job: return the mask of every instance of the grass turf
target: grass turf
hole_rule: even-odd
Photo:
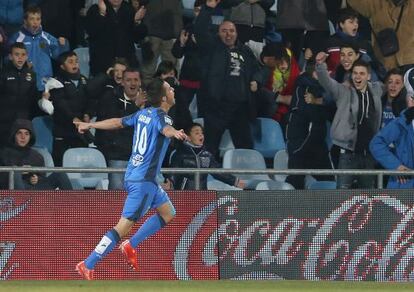
[[[332,292],[353,291],[397,291],[401,292],[408,291],[414,291],[414,283],[392,283],[366,282],[320,281],[316,282],[308,281],[225,281],[220,281],[0,281],[0,291],[16,292],[21,291],[107,291],[181,291],[206,291],[210,292],[223,291],[229,292],[236,291],[286,291],[290,292],[297,291],[328,291]]]

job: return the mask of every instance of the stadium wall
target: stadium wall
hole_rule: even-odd
[[[141,244],[138,250],[139,272],[129,270],[118,250],[113,252],[97,266],[95,274],[97,279],[155,279],[159,280],[268,279],[346,280],[414,281],[414,227],[413,190],[390,191],[384,190],[354,191],[326,190],[320,191],[307,190],[303,191],[273,191],[213,192],[209,191],[171,192],[170,196],[177,210],[177,216],[171,224]],[[0,280],[47,279],[80,279],[74,269],[77,262],[86,257],[107,230],[117,222],[126,193],[120,191],[42,192],[20,191],[0,191]]]

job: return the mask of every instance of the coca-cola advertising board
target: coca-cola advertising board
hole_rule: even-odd
[[[119,219],[126,194],[120,191],[65,191],[42,192],[24,191],[0,191],[0,280],[37,279],[81,279],[75,270],[75,264],[85,258],[95,247],[104,233],[115,225]],[[95,267],[95,279],[196,279],[205,280],[218,279],[217,242],[216,232],[217,228],[217,198],[215,192],[170,192],[170,197],[177,211],[177,215],[172,223],[139,245],[138,250],[139,271],[135,272],[129,269],[117,247],[112,253]]]
[[[218,230],[220,279],[296,279],[319,280],[343,280],[414,281],[414,192],[410,190],[381,190],[357,191],[322,190],[318,191],[257,191],[253,193],[245,192],[219,192],[219,226]]]
[[[171,192],[170,197],[177,210],[177,215],[173,222],[138,247],[139,272],[135,272],[128,269],[120,252],[116,249],[95,268],[96,279],[255,279],[359,280],[394,281],[414,281],[414,225],[413,194],[411,190],[388,191],[384,190],[351,191],[324,190],[320,191],[278,191],[222,192]],[[109,191],[55,192],[1,191],[0,196],[0,279],[80,279],[74,269],[75,264],[86,257],[99,241],[103,234],[118,221],[125,196],[124,192]]]

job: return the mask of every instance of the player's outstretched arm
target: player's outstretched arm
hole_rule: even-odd
[[[122,118],[114,118],[110,119],[107,119],[102,121],[86,123],[87,122],[81,122],[75,121],[73,122],[77,128],[79,133],[83,133],[88,130],[92,128],[103,130],[113,130],[123,128],[122,122]]]
[[[187,138],[187,136],[181,128],[181,130],[177,130],[173,127],[171,126],[167,126],[163,129],[162,134],[165,136],[169,138],[175,138],[179,140],[186,140]]]

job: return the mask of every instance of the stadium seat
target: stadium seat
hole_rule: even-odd
[[[193,9],[195,0],[182,0],[183,14],[183,16],[189,18],[193,18],[194,16]]]
[[[90,71],[90,67],[89,63],[90,59],[89,52],[89,48],[87,47],[83,47],[79,48],[76,48],[74,51],[78,57],[80,69],[81,74],[89,78]]]
[[[309,189],[315,189],[313,190],[322,189],[336,189],[337,183],[336,185],[336,181],[315,181],[309,185],[308,188]]]
[[[210,190],[214,190],[218,191],[223,190],[243,190],[234,186],[229,185],[221,181],[215,179],[210,175],[208,175],[207,178],[207,189]]]
[[[93,148],[84,148],[73,148],[66,150],[63,156],[63,167],[70,167],[93,168],[106,168],[107,166],[104,155],[98,150]],[[101,189],[108,189],[108,173],[68,173],[69,178],[75,190],[76,189],[92,188]]]
[[[198,117],[198,113],[197,100],[197,95],[195,95],[189,105],[189,109],[192,119],[194,119]]]
[[[42,155],[43,159],[44,159],[45,167],[55,167],[53,159],[51,155],[47,149],[43,147],[32,147],[32,149],[33,149],[38,152],[38,153]],[[52,173],[47,173],[47,177],[48,176]]]
[[[192,120],[194,121],[192,122],[197,123],[203,126],[204,128],[204,118],[196,118]]]
[[[36,147],[42,148],[46,148],[49,153],[52,153],[53,147],[53,121],[51,116],[41,116],[33,118],[32,123],[34,132],[36,136],[36,141],[34,145]]]
[[[286,150],[279,150],[275,155],[274,157],[273,168],[279,170],[283,170],[288,169],[288,155]],[[288,175],[284,175],[280,174],[282,175],[274,175],[274,179],[277,181],[283,182],[286,180],[287,176]]]
[[[228,169],[250,169],[265,170],[266,168],[265,160],[264,159],[260,152],[250,149],[232,149],[225,152],[223,159],[223,168]],[[269,176],[265,174],[234,174],[241,179],[246,180],[247,188],[254,189],[259,182],[271,180]]]
[[[276,181],[264,181],[266,182],[261,182],[256,186],[256,190],[294,190],[295,188],[290,184],[286,182]]]
[[[219,145],[219,149],[220,157],[224,157],[223,156],[226,152],[226,151],[235,149],[235,147],[230,134],[229,130],[225,130],[221,138],[220,144]]]
[[[286,148],[282,130],[278,122],[272,119],[266,118],[257,118],[251,125],[252,134],[253,142],[253,149],[258,151],[266,158],[273,158],[277,151],[281,150]]]

